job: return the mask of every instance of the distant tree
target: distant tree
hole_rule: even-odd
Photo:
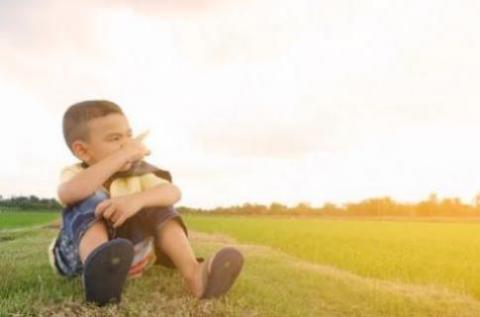
[[[340,215],[340,212],[344,210],[340,208],[335,205],[334,203],[326,202],[319,210],[320,212],[325,214],[326,215]]]
[[[276,202],[272,202],[274,203],[271,203],[269,208],[270,212],[275,213],[280,213],[285,212],[288,208],[286,206]]]
[[[438,197],[436,193],[431,193],[426,201],[422,201],[417,204],[416,209],[416,215],[419,216],[426,216],[430,217],[435,215],[437,214],[438,216],[439,204]]]
[[[306,202],[301,202],[292,208],[292,212],[296,214],[304,214],[308,213],[312,211],[311,208],[310,203]]]

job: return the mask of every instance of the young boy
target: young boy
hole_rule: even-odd
[[[170,173],[147,163],[142,159],[151,153],[141,142],[145,134],[132,139],[132,133],[128,120],[119,106],[107,100],[89,100],[72,105],[65,113],[63,119],[63,131],[66,143],[72,153],[82,162],[63,169],[58,190],[58,199],[64,208],[62,212],[62,224],[60,232],[49,247],[50,262],[59,274],[69,277],[81,275],[87,301],[103,304],[120,301],[122,289],[127,276],[139,276],[147,266],[156,260],[158,264],[178,269],[192,294],[198,299],[215,298],[225,294],[231,287],[240,273],[244,262],[242,254],[233,247],[223,248],[207,261],[195,257],[189,242],[187,229],[180,215],[173,206],[182,197],[179,188],[172,183]]]

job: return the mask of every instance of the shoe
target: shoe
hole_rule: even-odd
[[[220,250],[211,258],[209,258],[203,267],[202,275],[204,290],[200,298],[201,299],[217,298],[225,294],[233,285],[242,269],[244,261],[243,255],[236,248],[230,247],[225,247]]]
[[[85,261],[82,280],[84,286],[86,301],[95,303],[100,306],[110,303],[119,303],[121,300],[121,295],[124,283],[126,279],[133,257],[133,245],[129,240],[118,238],[107,242],[99,246],[90,253]]]

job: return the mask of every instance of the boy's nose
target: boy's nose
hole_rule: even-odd
[[[126,145],[130,139],[129,137],[124,137],[121,142],[120,147],[122,147]]]

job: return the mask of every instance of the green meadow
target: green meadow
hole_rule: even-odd
[[[210,233],[228,234],[239,241],[270,246],[281,251],[312,263],[328,265],[354,273],[362,276],[422,285],[429,284],[468,294],[480,300],[480,223],[397,221],[334,220],[295,218],[227,217],[190,216],[189,220],[194,229]]]
[[[25,227],[36,225],[40,225],[45,224],[50,222],[58,217],[59,213],[38,211],[34,212],[8,211],[4,211],[0,210],[0,229],[14,228]]]
[[[285,316],[480,316],[480,272],[478,264],[480,259],[480,225],[476,223],[423,222],[364,220],[331,220],[322,218],[221,216],[190,214],[184,216],[190,231],[190,237],[197,256],[207,257],[223,245],[235,245],[244,253],[246,261],[242,274],[228,295],[218,300],[196,301],[187,291],[178,273],[174,270],[156,266],[149,270],[142,278],[127,281],[121,305],[99,308],[84,304],[80,279],[68,280],[53,274],[48,263],[46,248],[58,230],[47,224],[56,218],[57,214],[37,218],[38,222],[23,222],[29,215],[0,213],[0,316]]]

